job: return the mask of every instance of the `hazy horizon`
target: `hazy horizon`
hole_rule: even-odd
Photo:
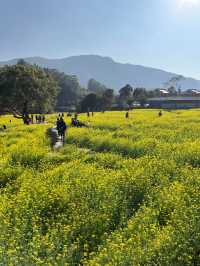
[[[104,55],[104,56],[96,54],[79,54],[81,55],[76,55],[61,57],[60,58],[58,57],[53,58],[40,56],[36,56],[22,57],[11,58],[6,60],[0,61],[0,63],[2,62],[6,62],[8,61],[21,59],[32,58],[40,58],[48,60],[61,60],[66,59],[70,57],[88,56],[98,56],[106,58],[108,58],[112,59],[115,63],[124,64],[124,65],[129,64],[137,66],[146,67],[150,69],[160,70],[166,72],[173,73],[173,72],[169,70],[163,69],[160,68],[147,65],[138,64],[134,64],[130,62],[121,62],[117,60],[114,60],[116,59],[109,56]],[[200,80],[200,76],[199,78],[197,77],[184,75],[185,78],[190,78],[198,80]],[[183,75],[183,73],[179,73],[177,72],[173,74],[182,75]]]

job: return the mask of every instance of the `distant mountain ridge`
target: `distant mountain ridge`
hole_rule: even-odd
[[[108,57],[104,57],[96,55],[81,55],[79,56],[73,56],[61,59],[48,59],[40,57],[34,57],[24,58],[25,61],[32,64],[36,64],[42,67],[54,68],[67,74],[76,75],[79,79],[81,85],[86,87],[89,79],[93,78],[107,86],[107,87],[115,89],[117,91],[126,84],[130,84],[134,87],[144,87],[148,89],[162,88],[164,84],[169,81],[172,77],[177,76],[177,74],[153,68],[138,65],[117,63],[112,58]],[[180,86],[182,90],[191,89],[200,89],[200,80],[195,79],[191,78],[184,78],[178,82],[178,86]],[[19,59],[14,59],[9,61],[4,62],[0,62],[0,66],[8,64],[16,64]]]

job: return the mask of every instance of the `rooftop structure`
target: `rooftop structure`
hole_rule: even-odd
[[[166,97],[162,97],[150,98],[148,99],[148,103],[150,108],[154,108],[171,109],[187,109],[196,108],[200,108],[200,96],[167,96],[169,97],[164,96]]]

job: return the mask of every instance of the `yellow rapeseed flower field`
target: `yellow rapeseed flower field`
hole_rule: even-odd
[[[79,119],[89,125],[87,128],[68,128],[65,146],[59,150],[52,151],[45,133],[48,128],[53,126],[56,120],[56,114],[47,116],[48,124],[23,125],[21,121],[9,116],[0,116],[0,128],[4,123],[8,128],[0,133],[0,265],[131,265],[200,265],[200,110],[170,111],[164,111],[162,117],[158,117],[158,110],[135,110],[130,112],[130,117],[126,120],[124,112],[115,112],[95,113],[93,117],[88,118],[86,114],[79,115]],[[70,124],[70,118],[65,117],[66,124]]]

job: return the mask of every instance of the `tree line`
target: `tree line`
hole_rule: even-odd
[[[16,65],[8,66],[8,65],[0,68],[0,114],[9,113],[13,114],[16,118],[20,118],[26,121],[31,113],[49,113],[55,111],[62,111],[73,109],[78,112],[97,111],[109,110],[116,106],[120,109],[129,108],[137,101],[141,106],[145,106],[146,102],[149,97],[158,97],[162,95],[160,89],[150,90],[150,91],[143,88],[136,88],[134,89],[128,84],[121,88],[118,94],[115,94],[113,89],[107,87],[94,79],[90,79],[87,88],[82,88],[76,76],[62,73],[54,69],[42,68],[36,65],[27,64],[24,60],[19,60]],[[176,95],[178,91],[173,87],[168,88],[169,95]]]
[[[129,109],[135,106],[145,107],[148,101],[148,98],[151,98],[167,96],[175,96],[182,95],[180,88],[178,89],[174,86],[169,86],[165,91],[159,88],[148,90],[145,88],[134,88],[128,84],[121,88],[118,92],[118,94],[114,94],[113,90],[105,87],[104,85],[93,79],[90,79],[88,83],[88,93],[82,101],[81,103],[81,107],[84,111],[91,110],[114,109]],[[191,91],[186,91],[185,94],[191,95]]]
[[[64,105],[66,106],[72,104],[76,105],[84,95],[84,89],[80,86],[76,76],[67,75],[56,70],[52,69],[42,68],[36,65],[27,64],[24,60],[19,60],[17,64],[10,66],[8,65],[0,68],[0,114],[4,114],[8,113],[12,114],[17,118],[23,119],[24,123],[27,123],[30,113],[49,113],[55,111],[59,106]]]

